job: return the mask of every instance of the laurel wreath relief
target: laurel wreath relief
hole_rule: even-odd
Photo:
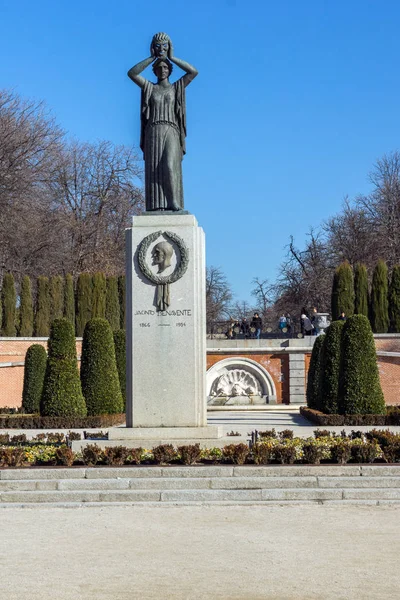
[[[140,244],[138,251],[138,261],[139,267],[144,276],[153,283],[157,285],[157,298],[156,305],[158,310],[166,310],[170,303],[169,285],[180,279],[186,272],[189,262],[189,251],[183,240],[177,235],[171,232],[157,231],[145,237]],[[170,275],[166,276],[158,275],[152,272],[149,267],[146,260],[147,252],[151,244],[161,236],[168,238],[176,244],[180,253],[180,261],[178,261],[174,270]]]

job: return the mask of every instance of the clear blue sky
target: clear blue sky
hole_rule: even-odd
[[[148,55],[152,34],[165,30],[173,40],[176,55],[196,66],[201,74],[187,90],[188,131],[187,154],[184,160],[185,207],[196,216],[207,235],[207,263],[223,268],[239,300],[249,298],[253,276],[276,278],[291,233],[301,246],[308,229],[339,210],[344,196],[369,191],[367,175],[377,157],[400,147],[400,46],[399,42],[400,4],[397,0],[305,0],[231,0],[111,1],[0,0],[0,56],[0,87],[13,88],[23,96],[45,100],[62,126],[74,137],[86,142],[105,138],[117,144],[139,143],[139,90],[126,76],[127,69]]]

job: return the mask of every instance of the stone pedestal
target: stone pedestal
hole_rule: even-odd
[[[170,437],[196,437],[195,430],[185,430],[177,428],[198,428],[199,437],[219,437],[219,428],[207,428],[205,379],[206,367],[205,304],[205,252],[204,233],[192,214],[180,214],[150,213],[133,218],[133,227],[127,230],[126,243],[127,310],[126,315],[127,345],[127,428],[135,428],[125,435],[131,437],[156,438],[163,433]],[[136,428],[149,428],[147,433]],[[161,282],[170,281],[167,286]]]

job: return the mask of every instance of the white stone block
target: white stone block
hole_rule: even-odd
[[[205,253],[204,234],[193,215],[173,215],[148,214],[134,217],[132,228],[127,230],[127,324],[127,427],[206,427],[206,399],[205,388],[206,358],[205,313]],[[157,286],[144,275],[139,264],[139,249],[146,247],[149,239],[144,262],[151,275],[163,277],[176,274],[183,258],[188,257],[187,269],[179,279],[169,285],[170,304],[164,311],[157,308]],[[154,265],[153,248],[159,242],[167,242],[173,249],[171,265],[159,264]],[[154,239],[147,237],[154,235]]]

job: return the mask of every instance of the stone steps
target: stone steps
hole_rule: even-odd
[[[98,467],[7,469],[0,470],[0,507],[15,506],[36,506],[45,505],[71,507],[82,505],[135,504],[139,505],[246,504],[330,503],[357,504],[373,504],[400,503],[400,465],[364,465],[272,466],[185,466]]]

